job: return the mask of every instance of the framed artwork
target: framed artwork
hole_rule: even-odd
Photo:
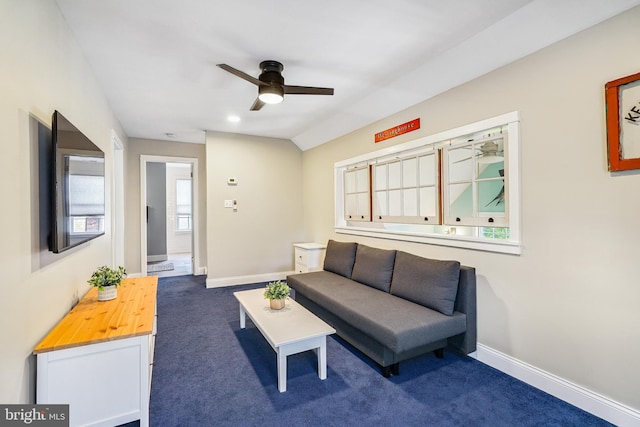
[[[608,166],[610,171],[619,171],[635,169],[640,169],[640,73],[638,73],[606,83],[605,88],[606,116],[608,155]]]

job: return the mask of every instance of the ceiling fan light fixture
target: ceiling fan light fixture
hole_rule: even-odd
[[[259,94],[258,98],[263,102],[267,104],[277,104],[283,101],[284,92],[282,88],[277,86],[271,86],[273,85],[265,86],[259,86]]]
[[[258,86],[258,97],[251,106],[250,111],[257,111],[267,104],[276,104],[282,102],[285,94],[290,95],[333,95],[335,89],[331,88],[304,86],[299,86],[285,85],[284,78],[281,73],[284,68],[281,62],[271,60],[267,60],[260,63],[261,74],[256,78],[242,71],[236,69],[226,64],[217,64],[218,67],[248,82]]]

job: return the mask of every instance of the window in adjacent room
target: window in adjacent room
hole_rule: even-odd
[[[192,227],[192,209],[191,196],[192,192],[190,179],[176,179],[176,231],[190,231]]]

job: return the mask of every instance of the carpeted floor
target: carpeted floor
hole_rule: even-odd
[[[206,290],[203,275],[160,278],[158,293],[158,324],[150,406],[150,426],[349,426],[602,426],[610,424],[473,359],[446,352],[444,360],[427,355],[400,364],[400,375],[384,379],[376,365],[336,336],[329,337],[327,345],[328,377],[323,381],[318,379],[315,353],[308,352],[288,357],[287,392],[278,393],[275,353],[248,318],[246,330],[239,329],[238,304],[232,295],[233,291],[265,286],[260,284]]]

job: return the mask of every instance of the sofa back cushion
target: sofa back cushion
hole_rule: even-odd
[[[390,293],[397,296],[438,311],[446,315],[452,315],[456,298],[460,273],[460,263],[456,261],[448,261],[429,259],[398,251],[396,255]]]
[[[329,240],[326,250],[324,264],[324,270],[332,272],[351,279],[356,253],[357,243],[353,242],[338,242],[333,240]]]
[[[354,266],[351,279],[356,281],[378,289],[385,292],[389,292],[393,272],[396,250],[387,250],[370,247],[365,245],[359,244],[357,248]]]

